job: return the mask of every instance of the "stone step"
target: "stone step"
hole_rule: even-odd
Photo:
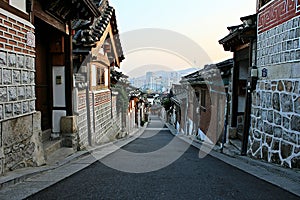
[[[49,140],[51,136],[51,129],[49,129],[42,132],[42,142],[44,142],[49,141]]]
[[[48,141],[44,141],[43,143],[45,158],[47,161],[48,156],[54,152],[62,147],[60,138],[59,140],[49,140],[48,138]]]
[[[47,165],[55,165],[61,162],[66,158],[71,155],[75,152],[73,148],[70,148],[62,147],[48,155],[48,157],[46,161]]]

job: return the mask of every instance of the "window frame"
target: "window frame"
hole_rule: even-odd
[[[9,0],[5,1],[4,0],[0,0],[0,8],[1,8],[15,15],[28,21],[30,21],[30,14],[27,12],[17,8],[11,5]],[[26,6],[27,8],[27,3]]]
[[[98,90],[109,89],[109,81],[106,76],[109,76],[107,69],[107,67],[93,63],[90,66],[90,90],[96,91]]]

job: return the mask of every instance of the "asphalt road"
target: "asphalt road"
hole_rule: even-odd
[[[200,160],[199,155],[199,150],[192,146],[171,135],[169,131],[158,118],[152,117],[151,121],[144,133],[140,138],[130,143],[114,153],[106,157],[101,161],[95,163],[81,171],[62,181],[28,198],[29,199],[140,199],[222,199],[273,199],[299,199],[298,197],[278,187],[257,178],[208,155]]]

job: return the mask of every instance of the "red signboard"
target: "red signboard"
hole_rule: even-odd
[[[300,14],[300,0],[274,0],[274,1],[269,4],[268,4],[259,11],[258,18],[258,33],[261,33],[287,21]]]

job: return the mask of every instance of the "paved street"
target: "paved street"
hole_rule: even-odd
[[[199,150],[176,138],[174,138],[158,118],[152,118],[150,123],[142,137],[134,141],[112,154],[104,158],[102,162],[96,162],[90,166],[68,178],[28,198],[29,199],[300,199],[289,192],[259,179],[229,165],[215,158],[208,156],[202,159],[198,158]],[[139,159],[131,158],[129,156],[122,159],[123,150],[134,152],[132,156],[136,155],[136,153],[143,154],[155,151],[167,145],[177,145],[169,148],[179,153],[181,149],[187,148],[188,149],[180,152],[184,154],[170,165],[159,170],[146,173],[129,173],[124,171],[129,170],[121,166],[132,166],[132,172],[135,168],[138,172],[143,165],[145,168],[153,162],[165,162],[163,158],[157,159],[144,163],[139,163]],[[126,169],[122,171],[105,166],[110,163],[119,169]],[[160,132],[157,128],[162,128]],[[132,162],[134,160],[138,161],[136,163]]]

